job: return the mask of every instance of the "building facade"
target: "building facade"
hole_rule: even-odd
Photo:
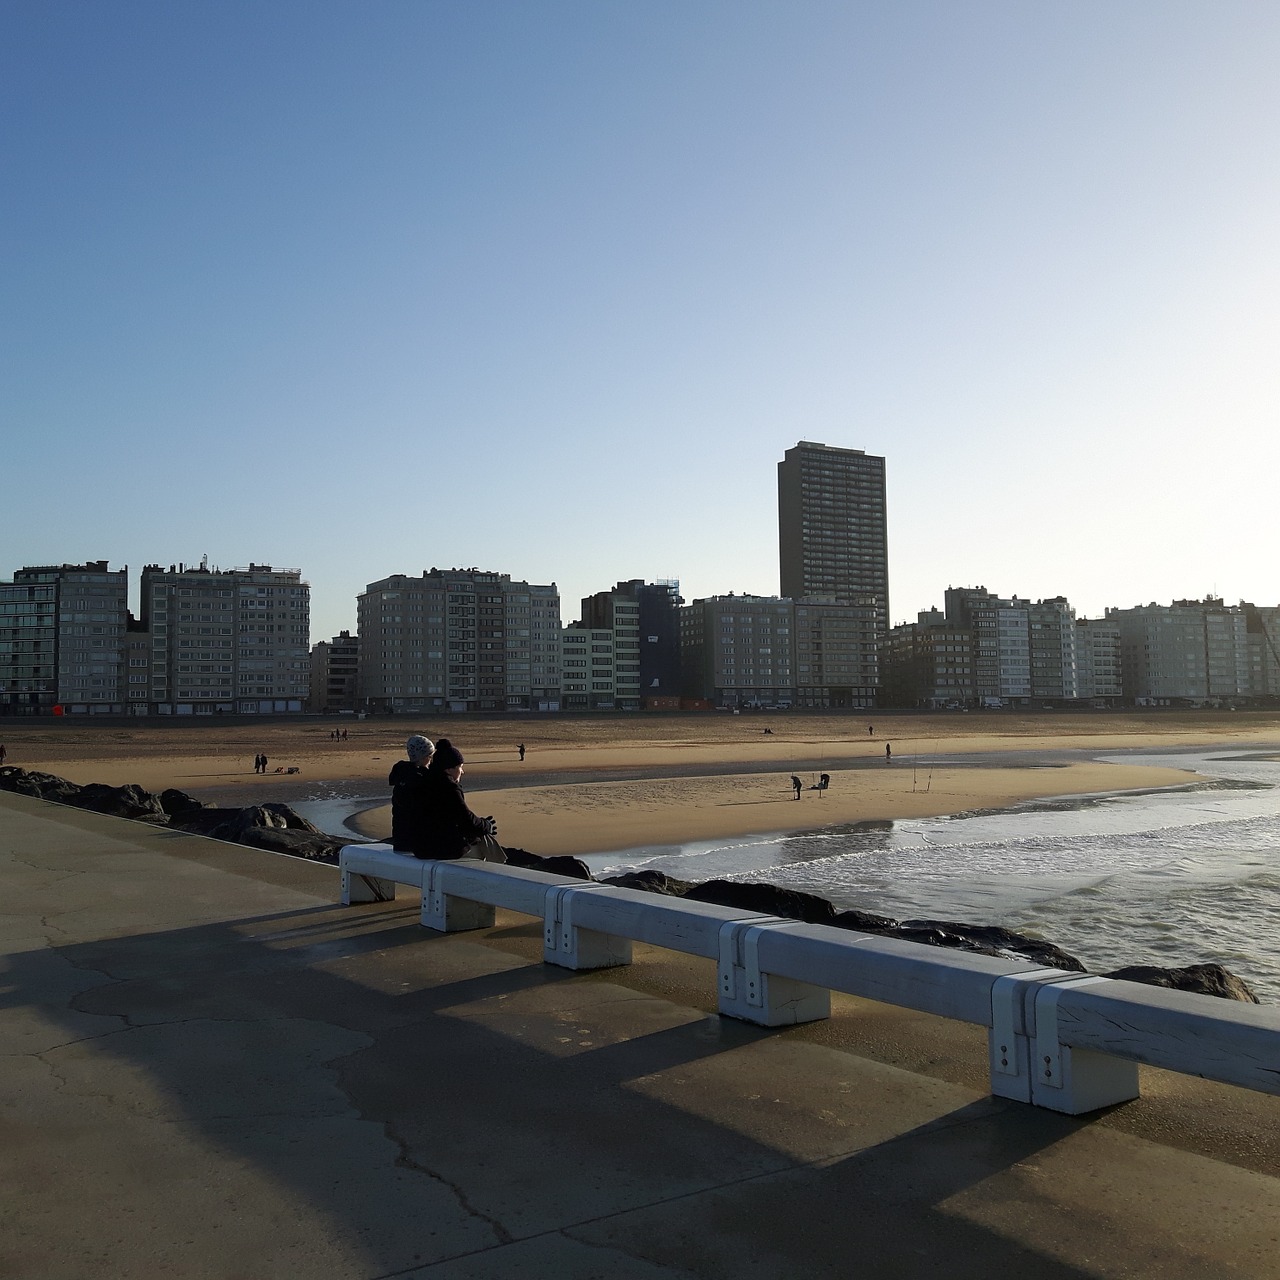
[[[394,712],[558,711],[561,707],[560,604],[557,587],[510,580],[510,575],[471,569],[430,569],[417,578],[397,574],[370,584],[357,600],[360,649],[358,701],[363,709]]]
[[[204,562],[200,567],[147,565],[142,571],[140,587],[141,631],[146,637],[149,654],[149,711],[159,715],[220,714],[289,714],[303,711],[309,691],[310,588],[298,570],[256,564],[229,570],[211,569]]]
[[[320,641],[311,648],[309,710],[321,714],[355,710],[357,706],[359,651],[359,639],[344,630],[329,641]]]
[[[616,636],[612,627],[592,627],[579,622],[564,626],[561,634],[562,698],[564,710],[615,710],[619,699],[616,671]]]
[[[954,709],[973,705],[976,698],[972,636],[967,629],[947,625],[939,611],[925,611],[916,623],[902,624],[891,629],[883,678],[885,704],[894,707],[920,707],[934,709]]]
[[[612,709],[633,711],[641,708],[641,667],[640,604],[634,592],[626,588],[631,584],[620,584],[613,591],[601,592],[582,599],[581,625],[585,628],[610,632],[612,639],[613,681]]]
[[[1204,601],[1178,600],[1167,606],[1153,604],[1127,609],[1108,609],[1105,617],[1119,629],[1123,685],[1126,699],[1142,705],[1231,702],[1251,695],[1249,632],[1245,606],[1225,606],[1221,600],[1209,596]]]
[[[618,706],[623,709],[678,707],[681,683],[679,606],[683,603],[676,580],[662,580],[652,583],[637,579],[617,583],[612,591],[598,593],[582,600],[582,625],[594,628],[607,628],[615,633]]]
[[[0,583],[0,715],[53,714],[55,707],[68,714],[97,713],[123,714],[126,706],[125,656],[129,617],[127,608],[128,570],[111,571],[106,560],[73,565],[27,567],[15,572],[11,583]]]
[[[887,636],[889,611],[885,459],[857,450],[801,441],[778,463],[778,505],[781,596],[792,599],[818,599],[867,607],[874,611],[877,640]]]
[[[795,665],[792,629],[794,622],[791,600],[747,595],[729,595],[696,600],[680,610],[684,697],[709,701],[720,708],[791,706],[795,697]]]
[[[887,639],[880,634],[881,617],[877,607],[869,604],[831,603],[823,600],[803,599],[794,600],[791,629],[794,655],[795,705],[809,708],[874,707],[881,696],[881,663]]]
[[[1120,650],[1120,628],[1107,619],[1077,619],[1076,629],[1077,635],[1076,649],[1078,668],[1078,697],[1095,705],[1110,706],[1119,704],[1124,696]]]

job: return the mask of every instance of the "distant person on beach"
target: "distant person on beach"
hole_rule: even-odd
[[[823,772],[819,777],[819,781],[817,787],[820,793],[825,793],[829,786],[830,780],[830,774]]]
[[[874,735],[874,726],[869,724],[867,729],[869,737]]]
[[[885,754],[887,763],[892,757],[891,744],[886,741],[885,748]]]
[[[0,765],[3,765],[7,755],[7,751],[4,745],[0,743]]]
[[[525,744],[521,743],[518,746],[519,759],[522,763],[525,759],[526,749]]]
[[[395,763],[388,778],[392,788],[392,844],[397,851],[424,859],[453,859],[466,858],[505,863],[506,855],[496,840],[496,824],[491,817],[478,817],[468,807],[460,784],[464,758],[447,738],[434,744],[421,735],[413,735],[406,744],[407,760]]]
[[[801,799],[802,783],[800,778],[796,775],[791,775],[791,782],[794,793],[794,799],[797,800]]]

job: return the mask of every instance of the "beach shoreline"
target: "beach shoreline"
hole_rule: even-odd
[[[464,782],[475,810],[496,816],[502,841],[544,855],[597,853],[865,822],[944,816],[1055,797],[1111,794],[1189,785],[1197,776],[1186,770],[1103,761],[1096,757],[1141,750],[1266,748],[1280,742],[1280,713],[1210,713],[874,716],[771,713],[754,717],[719,714],[502,720],[460,717],[420,727],[433,737],[449,736],[468,756]],[[268,724],[240,721],[184,725],[3,722],[0,739],[8,744],[10,764],[57,774],[77,783],[136,784],[156,793],[172,787],[219,806],[348,799],[357,804],[386,791],[386,775],[418,721],[332,719]],[[366,839],[387,837],[390,805],[374,805],[351,817],[350,828]],[[268,755],[268,773],[254,773],[251,759],[260,751]],[[830,789],[814,791],[820,772],[830,774]],[[794,773],[803,784],[797,801],[790,780]],[[527,744],[527,760],[519,761],[518,743]]]

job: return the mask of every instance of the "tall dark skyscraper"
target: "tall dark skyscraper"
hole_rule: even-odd
[[[786,452],[778,467],[781,595],[797,600],[818,598],[875,607],[877,635],[887,635],[888,613],[885,459],[856,450],[802,441]]]

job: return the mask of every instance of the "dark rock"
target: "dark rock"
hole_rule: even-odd
[[[13,792],[58,803],[70,803],[70,798],[81,790],[78,786],[64,779],[37,771],[30,771],[14,766],[0,767],[0,787]]]
[[[251,847],[319,862],[337,865],[339,852],[347,842],[341,838],[331,837],[319,832],[309,832],[282,827],[250,826],[243,829],[237,843]]]
[[[544,857],[519,848],[504,846],[508,865],[589,881],[594,879],[587,865],[577,858],[561,855]]]
[[[181,816],[202,810],[207,807],[203,802],[199,801],[182,791],[174,788],[169,788],[159,794],[158,800],[163,811],[171,817]]]
[[[656,870],[644,869],[606,878],[603,882],[618,887],[673,896],[685,896],[689,890],[693,888],[695,882],[676,879]]]
[[[1115,970],[1105,975],[1109,978],[1147,984],[1166,988],[1246,1002],[1261,1003],[1247,982],[1218,963],[1207,963],[1178,968],[1168,968],[1153,966],[1130,966]]]
[[[166,821],[167,817],[156,797],[135,784],[118,787],[101,784],[89,784],[80,788],[76,794],[68,798],[65,802],[80,808],[120,818]]]
[[[906,940],[956,948],[999,957],[1025,959],[1047,967],[1059,968],[1071,972],[1085,972],[1085,966],[1078,959],[1051,943],[996,926],[981,926],[947,921],[909,920],[901,923],[892,935]]]
[[[246,843],[247,833],[263,829],[296,832],[314,836],[324,836],[321,831],[285,804],[270,803],[238,809],[216,808],[204,808],[171,818],[170,825],[176,829],[238,843]],[[338,848],[346,841],[338,841]]]
[[[728,881],[716,879],[695,886],[682,896],[690,900],[707,902],[811,923],[830,924],[834,922],[835,912],[831,902],[818,896],[761,883]]]
[[[831,923],[837,927],[851,930],[876,934],[889,934],[898,928],[898,922],[891,918],[854,909],[849,909],[838,912]]]

